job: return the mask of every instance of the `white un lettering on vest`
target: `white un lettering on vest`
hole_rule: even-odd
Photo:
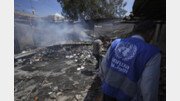
[[[111,67],[117,70],[126,74],[127,74],[129,69],[129,65],[127,64],[126,63],[132,59],[136,54],[137,50],[137,46],[132,44],[128,42],[122,42],[118,43],[115,49],[115,57],[113,57],[111,63]]]

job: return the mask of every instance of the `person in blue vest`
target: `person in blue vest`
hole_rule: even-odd
[[[114,40],[106,53],[101,63],[99,76],[100,75],[102,78],[102,85],[103,97],[103,101],[158,101],[158,88],[160,73],[161,50],[155,46],[149,44],[149,43],[153,37],[155,28],[155,23],[149,20],[140,23],[135,26],[134,28],[132,37],[119,39]]]

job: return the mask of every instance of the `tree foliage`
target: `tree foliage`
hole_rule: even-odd
[[[123,2],[123,0],[56,0],[61,4],[62,10],[62,14],[67,18],[74,20],[83,19],[87,20],[88,19],[93,19],[110,18],[122,18],[125,14],[126,12],[127,11],[122,8],[125,6],[126,6],[126,2]]]

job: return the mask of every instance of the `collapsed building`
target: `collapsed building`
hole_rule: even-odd
[[[126,38],[130,36],[133,29],[136,24],[143,20],[150,19],[155,21],[156,23],[155,35],[151,43],[157,46],[162,50],[161,71],[159,87],[159,101],[166,101],[166,37],[165,6],[165,0],[153,1],[155,0],[135,0],[133,7],[133,11],[130,16],[124,19],[97,19],[88,22],[93,22],[93,28],[86,29],[90,38],[91,39],[87,41],[78,39],[74,40],[76,36],[72,33],[67,36],[68,41],[64,43],[60,42],[54,42],[44,47],[42,43],[40,44],[33,39],[33,30],[27,33],[23,31],[22,33],[26,33],[25,35],[19,38],[21,32],[20,32],[16,33],[15,42],[16,49],[22,50],[17,52],[14,57],[14,100],[17,101],[67,101],[100,101],[102,97],[101,84],[100,78],[98,76],[98,71],[94,69],[97,62],[95,58],[92,54],[92,41],[99,36],[103,36],[105,41],[104,42],[104,54],[113,40],[117,38]],[[23,23],[23,28],[22,23],[16,23],[15,27],[22,28],[31,29],[31,25]],[[32,47],[28,50],[24,51],[26,46]],[[39,40],[43,39],[46,36],[39,36]],[[44,33],[44,32],[36,34],[36,38],[39,35]],[[33,46],[37,46],[34,49]]]

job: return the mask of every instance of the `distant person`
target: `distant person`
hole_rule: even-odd
[[[102,55],[101,57],[102,52],[101,54],[102,50],[102,46],[103,44],[102,39],[104,38],[100,36],[98,39],[94,40],[93,45],[93,54],[95,57],[97,61],[97,63],[95,69],[98,69],[99,68],[99,64],[101,60]]]
[[[160,72],[160,64],[161,58],[160,49],[152,45],[148,44],[151,40],[152,39],[154,34],[155,24],[151,21],[145,21],[135,26],[133,33],[133,36],[129,38],[117,39],[113,41],[105,56],[102,61],[100,68],[100,75],[103,79],[102,87],[103,93],[103,101],[158,101],[158,88]]]

